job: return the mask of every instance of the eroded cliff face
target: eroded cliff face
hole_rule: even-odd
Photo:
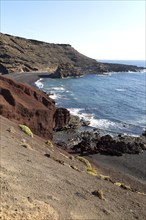
[[[43,92],[36,89],[28,85],[16,82],[8,78],[0,76],[0,88],[1,92],[0,97],[0,114],[9,119],[13,121],[17,121],[20,124],[25,124],[31,129],[33,133],[38,135],[47,139],[53,139],[53,129],[59,128],[61,129],[67,125],[70,119],[70,115],[68,110],[64,109],[63,108],[59,109],[55,107],[55,103],[48,95]]]
[[[96,61],[87,57],[83,55],[78,52],[68,44],[59,44],[47,43],[35,40],[30,40],[23,38],[6,35],[1,33],[0,36],[0,62],[2,66],[1,66],[0,70],[2,73],[6,73],[6,71],[4,71],[4,67],[9,73],[12,72],[20,72],[39,71],[43,71],[54,72],[57,68],[59,64],[70,64],[74,66],[76,66],[76,71],[80,66],[85,69],[96,64]]]
[[[96,74],[105,72],[114,71],[118,72],[121,71],[137,71],[142,68],[134,66],[127,65],[113,64],[102,63],[83,55],[74,49],[71,45],[67,44],[57,44],[49,43],[17,37],[0,33],[0,73],[5,74],[15,72],[23,72],[38,71],[42,72],[46,71],[53,74],[50,77],[61,78],[59,77],[77,76],[89,73],[96,73]]]

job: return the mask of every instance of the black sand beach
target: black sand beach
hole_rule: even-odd
[[[46,77],[51,73],[47,72],[26,72],[24,73],[15,73],[5,74],[5,77],[11,78],[19,82],[26,83],[30,85],[36,85],[34,84],[39,78],[44,77]]]

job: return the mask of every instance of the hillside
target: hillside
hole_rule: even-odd
[[[46,71],[54,74],[53,77],[60,77],[73,76],[80,75],[88,73],[100,73],[112,71],[117,71],[115,72],[124,71],[137,71],[141,69],[135,66],[131,66],[127,65],[101,63],[82,54],[75,50],[71,45],[67,44],[57,44],[49,43],[17,37],[5,34],[0,33],[0,73],[5,74],[15,72],[26,72],[37,71],[42,72]]]
[[[60,129],[68,124],[70,118],[70,114],[68,110],[63,108],[57,108],[54,101],[46,94],[26,84],[19,83],[11,79],[0,76],[0,87],[1,91],[0,98],[1,101],[0,106],[0,114],[7,118],[20,124],[24,124],[30,127],[34,133],[42,137],[52,139],[53,137],[53,129]]]
[[[46,144],[45,140],[35,135],[33,138],[21,131],[17,124],[1,116],[1,161],[0,165],[1,179],[1,219],[4,220],[50,220],[65,220],[69,219],[76,220],[80,219],[81,220],[125,220],[129,219],[132,220],[137,219],[142,220],[146,218],[145,207],[145,195],[131,190],[128,188],[120,187],[106,177],[102,176],[101,170],[97,170],[97,175],[95,176],[89,174],[85,165],[75,157],[52,145]],[[139,190],[143,193],[144,187]]]

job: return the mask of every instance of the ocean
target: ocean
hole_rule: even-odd
[[[57,106],[67,108],[72,114],[77,115],[85,120],[90,121],[90,125],[85,129],[91,129],[96,128],[106,133],[112,133],[110,134],[118,133],[127,134],[137,136],[141,134],[145,130],[146,126],[146,102],[145,98],[146,90],[146,71],[142,72],[131,73],[131,72],[112,73],[109,75],[99,75],[93,74],[87,75],[77,78],[56,79],[46,78],[42,78],[37,81],[36,84],[39,88],[48,93],[49,93],[51,98],[55,99]],[[144,66],[146,62],[142,61],[115,61],[101,60],[107,62],[129,64],[140,66]]]

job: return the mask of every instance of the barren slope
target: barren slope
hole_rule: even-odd
[[[143,195],[123,189],[113,184],[112,182],[101,179],[96,176],[89,175],[85,171],[85,166],[80,161],[57,148],[46,145],[43,139],[36,136],[32,139],[20,130],[17,124],[14,123],[5,118],[1,117],[1,156],[0,160],[1,170],[1,216],[3,220],[50,220],[48,219],[55,220],[79,219],[88,220],[123,220],[146,219],[145,206],[145,195]],[[91,193],[96,190],[97,190],[103,193],[103,198],[99,198]],[[27,147],[24,143],[30,144]]]

